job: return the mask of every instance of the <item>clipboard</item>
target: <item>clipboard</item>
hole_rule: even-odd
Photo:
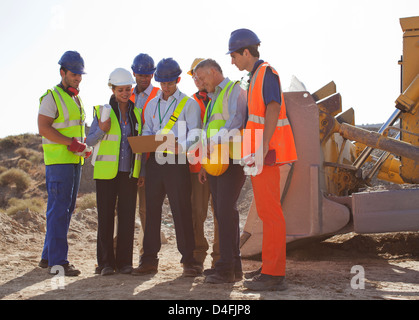
[[[168,135],[150,135],[148,136],[138,136],[128,137],[128,141],[130,145],[133,152],[134,153],[140,153],[155,152],[159,146],[167,141],[168,137]]]

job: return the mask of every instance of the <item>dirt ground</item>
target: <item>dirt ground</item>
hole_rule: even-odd
[[[96,264],[96,209],[89,209],[75,212],[71,223],[69,235],[69,261],[82,271],[81,276],[60,278],[48,275],[46,270],[37,266],[41,254],[45,229],[45,217],[27,211],[18,213],[12,217],[0,212],[0,299],[9,300],[104,300],[128,300],[132,299],[147,300],[302,300],[419,300],[419,232],[367,235],[347,234],[335,236],[324,241],[308,243],[288,251],[287,268],[287,277],[288,289],[282,292],[253,292],[244,288],[241,282],[217,285],[204,283],[204,277],[186,278],[181,276],[180,256],[177,250],[172,219],[167,202],[162,226],[167,242],[161,248],[159,270],[157,274],[137,277],[120,274],[105,277],[93,274]],[[254,270],[259,267],[261,261],[244,259],[243,264],[244,271]],[[206,234],[210,242],[212,238],[212,220],[211,215],[207,222]],[[139,263],[138,240],[135,239],[134,264]],[[245,222],[248,207],[244,206],[240,208],[241,222]],[[209,255],[204,266],[209,269],[211,263]],[[139,222],[136,228],[137,238],[140,233]]]

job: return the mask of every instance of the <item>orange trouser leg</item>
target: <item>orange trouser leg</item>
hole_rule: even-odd
[[[277,276],[285,276],[286,254],[286,230],[285,221],[280,201],[280,170],[279,166],[264,166],[262,172],[258,175],[251,178],[253,189],[256,207],[259,216],[263,223],[262,265],[262,273]]]

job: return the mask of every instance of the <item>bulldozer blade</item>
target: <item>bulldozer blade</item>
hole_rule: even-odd
[[[326,85],[318,90],[314,93],[312,95],[313,98],[315,102],[316,102],[325,98],[331,95],[336,93],[336,84],[332,81]]]

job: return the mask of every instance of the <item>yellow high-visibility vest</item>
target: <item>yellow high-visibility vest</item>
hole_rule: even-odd
[[[47,91],[40,99],[40,103],[47,94],[51,93],[57,106],[58,116],[53,122],[52,127],[62,134],[67,137],[74,137],[83,143],[85,136],[85,114],[83,104],[79,96],[80,106],[61,88],[56,86],[52,89]],[[45,165],[60,164],[73,164],[84,163],[84,158],[75,154],[67,149],[67,145],[59,144],[42,137],[42,144],[44,152],[44,159]]]
[[[121,137],[121,130],[113,108],[110,113],[111,123],[111,128],[95,148],[98,148],[96,159],[94,159],[94,179],[111,179],[115,178],[118,172]],[[135,154],[134,166],[131,170],[131,176],[135,178],[139,177],[141,165],[141,154]],[[139,127],[138,133],[141,134],[141,111],[137,108],[133,108],[134,113]],[[98,121],[100,121],[100,117],[103,106],[98,105],[94,107]]]

